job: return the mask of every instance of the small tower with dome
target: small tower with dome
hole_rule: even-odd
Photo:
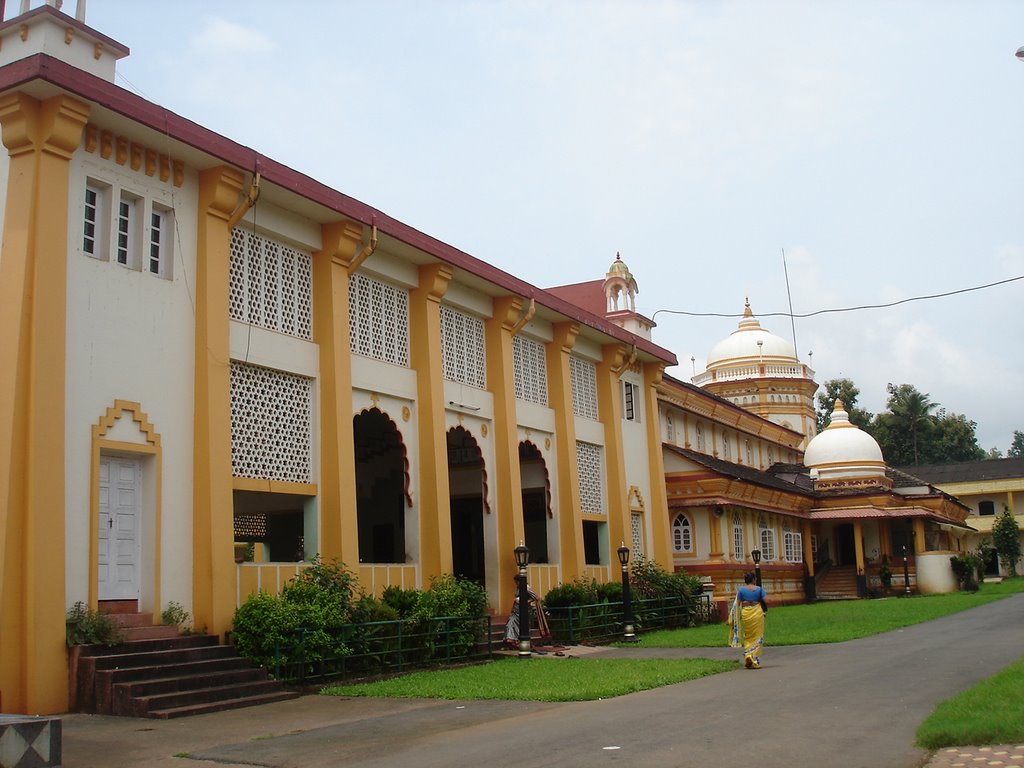
[[[616,258],[607,271],[603,286],[606,303],[605,316],[612,322],[627,330],[650,340],[653,321],[637,313],[635,299],[636,295],[639,291],[637,283],[625,262],[622,261],[620,254],[616,252]]]
[[[708,355],[706,371],[693,377],[693,383],[753,413],[804,435],[803,448],[817,431],[813,396],[818,387],[810,367],[800,362],[792,344],[762,327],[747,298],[738,328],[711,349]]]
[[[811,440],[804,453],[804,465],[810,470],[815,489],[819,491],[828,490],[880,488],[890,489],[893,483],[886,475],[886,467],[881,449],[874,438],[851,422],[842,400],[836,400],[829,426]]]

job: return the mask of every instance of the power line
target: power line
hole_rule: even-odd
[[[982,285],[959,289],[941,293],[910,297],[887,303],[860,305],[850,307],[821,309],[806,313],[778,312],[756,313],[758,317],[775,317],[806,318],[824,314],[849,312],[864,310],[888,308],[911,302],[942,298],[965,293],[983,290],[1017,281],[1024,280],[1024,275],[1022,275]],[[660,313],[665,313],[683,315],[694,317],[716,317],[729,318],[744,317],[743,313],[718,313],[708,312],[702,313],[668,309],[658,309],[651,317],[651,321]]]

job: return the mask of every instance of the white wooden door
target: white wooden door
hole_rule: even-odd
[[[139,599],[139,575],[140,541],[139,532],[141,488],[141,466],[139,461],[120,457],[100,457],[99,550],[99,599]]]

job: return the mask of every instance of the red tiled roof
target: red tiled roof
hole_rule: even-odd
[[[531,299],[559,314],[621,341],[671,365],[677,364],[675,353],[605,320],[603,307],[598,315],[555,294],[536,287],[489,264],[411,227],[316,180],[140,97],[114,84],[45,54],[35,54],[0,68],[0,93],[41,81],[50,84],[115,112],[225,163],[247,172],[259,171],[265,181],[331,210],[343,217],[367,225],[376,224],[378,231],[489,282],[512,294]]]

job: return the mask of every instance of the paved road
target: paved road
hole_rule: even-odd
[[[927,624],[836,645],[766,648],[763,669],[737,671],[608,700],[562,704],[480,701],[465,702],[303,698],[296,701],[169,722],[71,715],[64,722],[64,768],[105,768],[109,766],[198,766],[207,761],[225,766],[392,768],[405,765],[420,768],[514,764],[523,768],[594,766],[626,763],[647,768],[685,768],[695,766],[779,768],[837,766],[844,768],[917,768],[930,756],[912,746],[917,726],[939,702],[989,676],[1024,655],[1024,593]],[[737,652],[722,648],[670,651],[654,649],[604,649],[597,656],[697,656],[737,659]],[[187,752],[193,763],[171,757]]]

